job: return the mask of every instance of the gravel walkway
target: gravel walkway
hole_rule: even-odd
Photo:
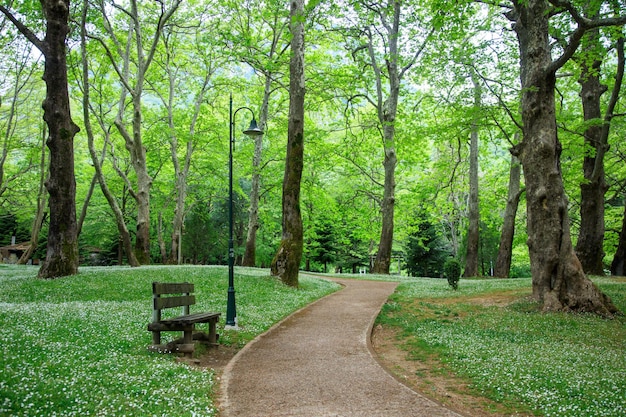
[[[310,305],[287,318],[243,348],[226,367],[222,377],[220,405],[222,417],[272,417],[287,416],[302,417],[309,416],[322,417],[337,416],[390,417],[399,416],[450,417],[459,415],[416,393],[388,374],[374,358],[371,352],[370,337],[373,322],[387,298],[394,290],[398,283],[337,279],[345,288]]]

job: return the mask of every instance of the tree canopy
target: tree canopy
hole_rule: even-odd
[[[441,276],[441,262],[452,256],[465,265],[465,255],[471,252],[472,274],[511,276],[532,272],[534,280],[550,260],[533,255],[532,246],[546,228],[537,216],[545,202],[555,202],[553,225],[571,238],[572,258],[580,256],[585,273],[623,273],[626,240],[625,106],[622,85],[624,58],[624,5],[622,1],[542,0],[523,2],[411,0],[372,3],[358,0],[305,2],[295,18],[286,2],[186,1],[87,0],[70,2],[66,53],[68,86],[73,121],[79,129],[73,144],[81,263],[226,263],[227,253],[225,235],[228,188],[228,105],[231,92],[236,104],[254,109],[266,134],[254,142],[240,134],[248,121],[237,120],[234,159],[236,263],[269,267],[283,239],[283,183],[290,150],[290,56],[297,24],[306,35],[303,50],[304,85],[301,189],[297,209],[302,215],[302,268],[356,272],[360,270]],[[34,239],[31,260],[46,258],[42,244],[56,227],[43,190],[56,164],[42,143],[54,135],[43,123],[45,52],[33,39],[43,39],[46,28],[40,3],[13,2],[1,7],[0,40],[2,47],[0,101],[0,244]],[[539,167],[527,150],[542,152],[541,141],[533,143],[530,126],[540,110],[549,112],[553,148],[545,149],[559,169],[551,174]],[[527,56],[525,32],[537,11],[534,7],[543,7],[542,37]],[[533,85],[529,58],[539,50],[545,55],[548,83]],[[553,90],[554,104],[551,111],[532,98],[536,89]],[[512,153],[521,160],[520,186],[511,191]],[[559,197],[534,174],[563,189]],[[28,39],[19,25],[30,28]]]

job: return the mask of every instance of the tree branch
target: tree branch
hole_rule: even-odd
[[[13,15],[11,11],[4,6],[0,5],[0,10],[13,24],[18,30],[23,35],[36,47],[45,55],[47,55],[47,44],[43,41],[38,38],[34,32],[33,32]]]
[[[577,49],[585,32],[590,29],[609,26],[617,26],[626,24],[626,16],[620,16],[608,18],[589,19],[580,14],[570,1],[560,0],[548,0],[553,6],[566,10],[577,24],[577,27],[571,35],[569,42],[565,45],[563,53],[560,57],[553,61],[547,69],[549,73],[554,73],[563,66],[573,55]]]

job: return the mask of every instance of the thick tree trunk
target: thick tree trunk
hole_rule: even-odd
[[[507,201],[503,222],[498,253],[494,271],[494,277],[506,278],[509,277],[512,257],[512,250],[515,231],[515,220],[521,194],[520,187],[521,166],[517,157],[512,155],[511,160]]]
[[[474,86],[474,110],[476,113],[473,120],[470,141],[470,180],[468,210],[468,216],[469,224],[464,276],[467,277],[474,277],[479,275],[478,269],[479,247],[479,228],[480,224],[479,201],[478,166],[478,127],[477,118],[481,103],[481,90],[480,85],[475,74],[472,71],[472,79]]]
[[[303,228],[300,209],[300,186],[303,167],[304,141],[304,106],[305,88],[304,65],[304,0],[292,0],[290,15],[291,20],[290,27],[292,36],[291,45],[290,78],[290,100],[287,153],[283,186],[283,200],[282,239],[278,250],[272,262],[271,270],[273,275],[278,276],[286,285],[298,287],[298,275],[303,249]]]
[[[576,253],[586,273],[594,275],[604,275],[603,260],[605,254],[603,248],[605,227],[604,222],[604,196],[608,188],[605,178],[604,164],[603,159],[605,153],[606,141],[603,135],[603,127],[596,122],[602,119],[601,106],[601,97],[608,88],[600,82],[599,72],[603,61],[599,58],[592,59],[590,66],[587,60],[591,57],[583,56],[581,64],[581,76],[579,80],[581,87],[580,93],[585,121],[595,123],[587,128],[584,135],[585,139],[585,153],[583,167],[585,181],[580,185],[581,193],[581,204],[580,208],[581,222],[576,249]],[[595,54],[594,49],[601,47],[599,41],[599,29],[587,32],[585,52]]]
[[[41,0],[47,22],[46,36],[43,51],[45,59],[44,80],[47,87],[46,99],[43,104],[44,118],[48,126],[49,136],[47,143],[50,152],[49,177],[46,185],[49,195],[50,218],[46,258],[39,271],[39,277],[50,278],[77,274],[79,261],[77,237],[76,204],[76,186],[74,172],[74,154],[73,149],[74,137],[79,130],[71,118],[67,73],[66,52],[66,37],[69,32],[69,1]]]
[[[259,206],[260,180],[261,178],[260,173],[263,141],[263,137],[259,135],[254,138],[255,144],[253,159],[253,171],[250,198],[249,216],[245,249],[242,264],[244,266],[254,267],[256,263],[256,238],[259,227],[259,216],[258,212]],[[263,100],[259,117],[259,126],[261,130],[265,130],[269,109],[269,100],[271,92],[271,84],[272,78],[266,75]]]
[[[533,294],[541,303],[544,311],[586,311],[608,316],[618,312],[613,303],[586,277],[572,246],[567,208],[568,203],[564,189],[560,163],[561,145],[557,137],[555,109],[555,93],[556,71],[560,66],[553,63],[548,36],[550,15],[547,2],[543,0],[529,0],[523,3],[514,2],[515,8],[514,25],[519,41],[521,65],[523,140],[519,147],[521,161],[523,165],[526,182],[528,243],[531,263]]]

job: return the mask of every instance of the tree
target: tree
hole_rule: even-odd
[[[390,0],[381,4],[369,2],[357,2],[357,13],[361,13],[367,20],[358,24],[364,28],[359,30],[360,43],[351,53],[356,60],[360,51],[365,55],[359,63],[361,62],[373,71],[375,85],[374,98],[366,97],[369,102],[376,110],[382,138],[383,150],[384,183],[381,204],[382,225],[377,253],[372,273],[389,274],[393,242],[397,155],[396,150],[396,120],[401,83],[404,76],[416,63],[428,42],[432,31],[422,35],[421,44],[414,45],[411,38],[419,38],[417,34],[406,35],[401,33],[401,27],[414,10],[402,10],[404,3],[396,0]],[[405,57],[402,52],[411,47],[415,48]],[[357,94],[354,99],[362,94]]]
[[[196,147],[196,126],[213,77],[222,63],[211,45],[206,42],[210,37],[206,35],[199,22],[195,24],[192,40],[187,37],[190,26],[194,24],[193,11],[187,11],[179,19],[166,27],[162,39],[164,50],[164,62],[160,63],[166,74],[167,85],[164,94],[155,89],[167,113],[168,133],[175,188],[175,208],[172,222],[171,249],[168,258],[166,254],[162,261],[172,264],[181,263],[181,248],[189,175],[193,153]],[[187,122],[186,132],[181,135],[185,140],[183,158],[179,157],[179,125],[183,124],[175,116],[175,112],[179,106],[184,108],[180,118]],[[193,108],[190,112],[184,100],[179,99],[188,94],[193,98]],[[207,16],[201,15],[197,20],[202,21]],[[185,84],[186,78],[191,78],[191,82]],[[200,65],[196,71],[194,63]],[[194,48],[187,48],[188,43]]]
[[[615,108],[619,98],[624,74],[624,37],[620,36],[616,43],[617,57],[617,66],[614,86],[603,116],[601,108],[601,97],[609,88],[601,82],[600,75],[604,52],[601,41],[599,28],[594,28],[586,33],[582,41],[583,47],[582,56],[577,58],[581,71],[579,81],[581,88],[580,95],[583,109],[584,119],[587,125],[584,134],[585,151],[583,167],[585,181],[580,185],[581,195],[580,215],[581,221],[576,248],[576,253],[586,274],[604,275],[604,254],[603,246],[605,230],[605,194],[609,187],[605,178],[604,158],[608,148],[609,131]],[[600,3],[586,13],[591,19],[599,13]]]
[[[126,254],[129,265],[135,267],[140,265],[132,248],[132,243],[130,233],[126,224],[123,213],[117,201],[108,186],[102,168],[104,156],[106,152],[106,148],[109,143],[110,132],[104,126],[102,117],[99,117],[100,126],[105,138],[104,143],[104,148],[102,152],[102,157],[98,157],[94,143],[94,134],[90,119],[91,102],[89,73],[90,73],[87,57],[87,16],[89,8],[88,0],[83,0],[83,4],[81,18],[81,52],[82,74],[83,104],[83,112],[84,124],[88,142],[88,148],[95,171],[95,176],[102,192],[108,202],[111,209],[114,215],[119,234],[119,240],[123,247]]]
[[[406,244],[405,242],[406,265],[409,275],[417,277],[439,277],[443,275],[443,269],[444,265],[451,254],[449,250],[446,246],[440,232],[430,219],[427,218],[425,213],[419,212],[415,217],[417,221],[417,225],[413,226],[416,230],[409,235]]]
[[[50,153],[49,175],[46,185],[49,195],[50,221],[48,235],[47,254],[38,274],[40,278],[52,278],[76,274],[78,270],[79,257],[78,252],[76,209],[76,183],[74,173],[74,137],[80,130],[71,117],[67,71],[66,40],[69,30],[70,0],[42,0],[41,4],[43,15],[46,21],[46,34],[44,40],[39,39],[34,32],[17,19],[5,6],[0,6],[0,10],[16,27],[43,55],[45,60],[44,79],[46,86],[46,97],[42,106],[44,111],[43,117],[48,127],[48,138],[47,143]]]
[[[470,277],[478,276],[479,238],[480,221],[479,202],[478,165],[478,146],[479,138],[478,113],[481,105],[482,95],[481,86],[476,74],[472,71],[471,76],[474,88],[474,114],[471,127],[470,140],[470,181],[468,212],[469,216],[469,225],[467,241],[467,248],[465,260],[465,266],[464,277]]]
[[[517,157],[512,154],[511,158],[509,178],[509,183],[506,208],[504,213],[498,253],[494,270],[494,277],[508,278],[510,272],[512,257],[512,252],[515,229],[515,219],[521,195],[523,191],[520,186],[521,166]]]
[[[267,132],[268,120],[270,113],[270,99],[277,89],[287,89],[282,80],[286,75],[288,64],[289,38],[285,36],[289,23],[289,11],[285,9],[283,0],[273,0],[266,2],[261,10],[255,7],[257,3],[253,0],[237,1],[226,2],[224,13],[227,17],[222,35],[231,55],[254,69],[263,85],[262,103],[258,115],[258,125],[260,129]],[[252,159],[252,177],[249,201],[249,214],[245,250],[242,262],[242,266],[256,266],[256,246],[257,234],[261,225],[259,219],[259,205],[261,193],[261,181],[264,141],[267,135],[254,137],[254,151]],[[254,20],[250,17],[254,13]]]
[[[145,4],[146,13],[153,12],[156,23],[151,38],[148,33],[148,19],[141,16],[137,0],[131,0],[127,9],[117,3],[107,4],[104,0],[99,5],[104,21],[103,25],[112,46],[101,37],[91,34],[93,38],[98,40],[104,49],[120,81],[121,89],[118,105],[118,111],[114,124],[124,141],[125,146],[128,151],[135,176],[135,187],[124,172],[118,169],[117,172],[126,184],[137,205],[135,252],[138,261],[142,264],[150,263],[150,191],[153,180],[149,172],[142,128],[142,103],[147,73],[153,61],[164,27],[180,5],[181,0],[174,0],[169,8],[162,2],[158,8],[150,4]],[[126,40],[121,40],[108,15],[113,10],[117,11],[116,17],[124,16],[128,18],[126,26]],[[130,132],[125,120],[130,117]],[[129,105],[132,109],[130,116],[126,110]],[[130,104],[126,100],[130,94]]]
[[[597,27],[624,23],[626,18],[599,18],[589,19],[582,16],[570,2],[559,0],[529,0],[524,2],[512,1],[513,7],[506,15],[513,22],[519,43],[522,93],[521,104],[523,127],[523,139],[516,149],[523,166],[526,181],[528,245],[530,253],[533,289],[533,294],[541,303],[544,311],[587,311],[609,316],[619,312],[610,300],[586,277],[572,246],[566,196],[564,190],[560,160],[561,145],[557,136],[555,109],[555,94],[556,72],[572,57],[586,31]],[[565,14],[573,19],[574,29],[567,44],[563,48],[561,56],[553,61],[549,42],[550,19],[557,14]]]
[[[288,137],[286,160],[283,184],[282,237],[280,245],[272,263],[271,270],[273,275],[278,276],[286,285],[298,287],[298,273],[302,256],[303,246],[303,228],[300,207],[300,185],[302,176],[304,148],[304,108],[305,88],[304,65],[304,22],[305,18],[304,9],[304,0],[292,0],[290,12],[291,50],[289,98],[290,96]]]

